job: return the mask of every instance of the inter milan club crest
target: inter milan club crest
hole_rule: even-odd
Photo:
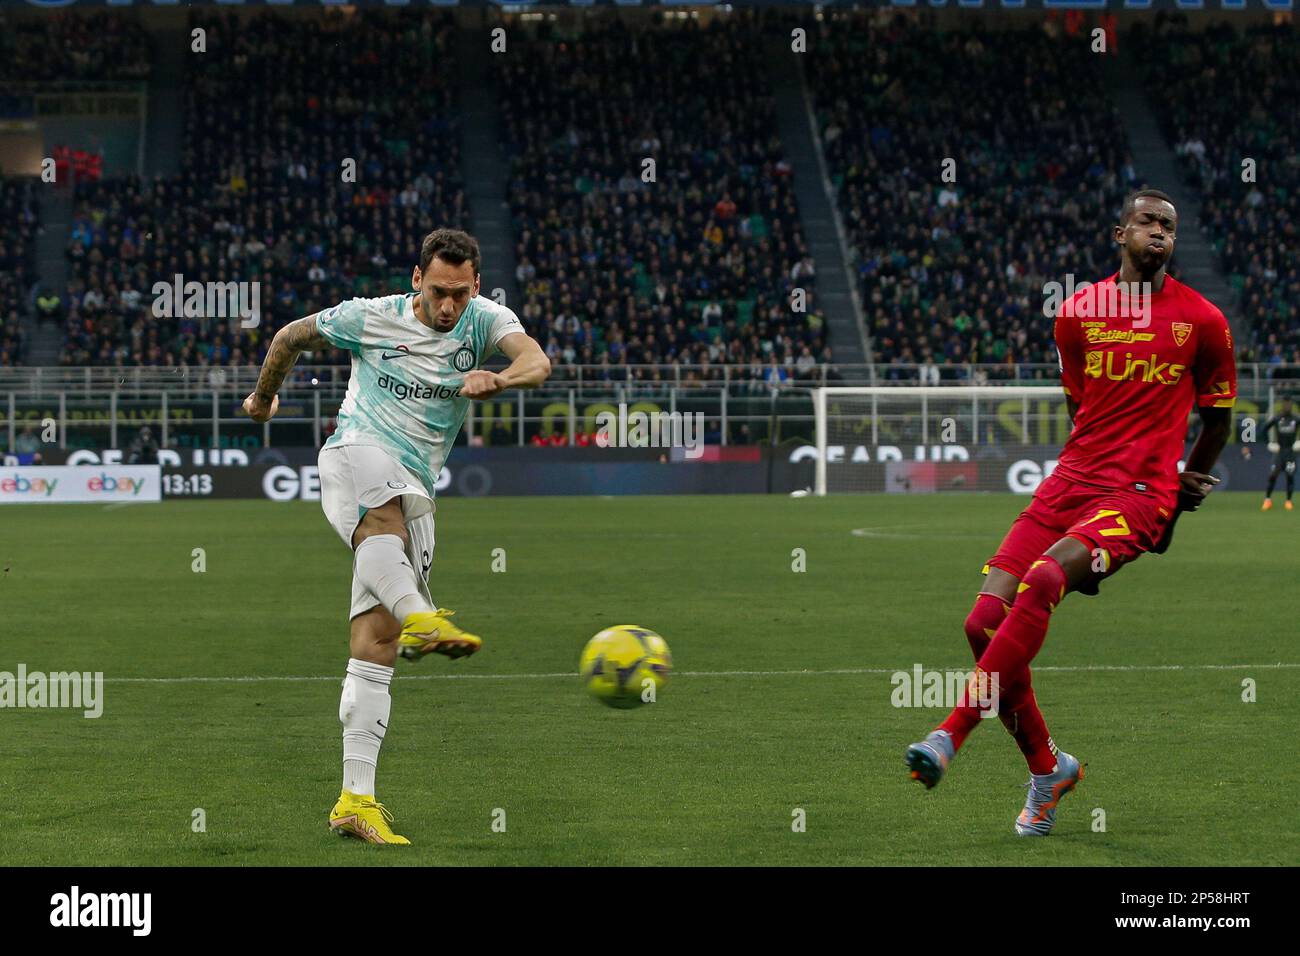
[[[1182,346],[1188,338],[1191,332],[1193,327],[1191,323],[1175,322],[1171,326],[1174,339],[1178,346]]]
[[[452,364],[455,370],[462,372],[466,372],[472,369],[475,364],[475,354],[472,348],[468,345],[464,345],[455,352],[452,357]]]

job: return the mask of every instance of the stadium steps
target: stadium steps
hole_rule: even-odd
[[[491,297],[493,288],[505,290],[505,304],[518,312],[524,303],[515,279],[515,239],[507,201],[509,167],[500,137],[501,122],[497,99],[497,80],[490,72],[491,57],[467,56],[464,61],[459,92],[462,121],[461,153],[463,178],[472,231],[479,243],[482,257],[482,294]],[[481,32],[465,31],[461,37],[461,50],[476,50],[482,42]]]
[[[184,146],[184,90],[186,66],[190,53],[191,38],[184,20],[176,23],[169,18],[161,22],[145,17],[141,22],[149,32],[152,49],[153,65],[147,88],[148,110],[145,135],[143,173],[148,176],[177,174],[180,170],[180,163]]]
[[[1142,184],[1162,189],[1172,197],[1179,212],[1180,219],[1175,258],[1181,279],[1220,308],[1228,319],[1236,339],[1243,340],[1237,295],[1220,269],[1211,238],[1202,223],[1200,196],[1181,176],[1174,152],[1161,133],[1158,120],[1137,78],[1143,74],[1122,43],[1120,57],[1106,58],[1103,73],[1113,101],[1119,109],[1128,139],[1131,154]]]
[[[869,362],[869,344],[852,284],[851,258],[841,236],[819,145],[813,135],[814,120],[802,70],[802,55],[791,52],[788,38],[774,37],[768,41],[767,58],[772,67],[771,77],[779,131],[785,156],[792,165],[794,190],[804,229],[804,235],[816,267],[816,300],[826,316],[830,344],[836,362],[850,364]]]
[[[70,187],[49,189],[41,198],[41,229],[36,242],[36,269],[42,287],[58,291],[66,309],[68,268],[64,252],[70,235],[73,205],[72,191]],[[34,366],[55,366],[59,364],[62,344],[62,320],[56,323],[38,323],[34,311],[26,321],[24,335],[28,344],[25,363]]]

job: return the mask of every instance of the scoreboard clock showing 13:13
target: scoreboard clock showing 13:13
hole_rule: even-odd
[[[210,496],[213,491],[213,484],[212,475],[205,473],[196,473],[190,474],[178,473],[162,474],[162,489],[165,495],[172,497],[179,497]]]

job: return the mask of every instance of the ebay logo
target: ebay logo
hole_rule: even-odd
[[[93,493],[138,495],[145,485],[145,478],[135,479],[127,477],[113,477],[103,472],[97,477],[93,477],[87,480],[87,490]]]
[[[29,479],[20,475],[7,478],[0,478],[0,493],[11,494],[29,494],[47,497],[52,495],[58,483],[58,479],[47,480],[42,478]]]

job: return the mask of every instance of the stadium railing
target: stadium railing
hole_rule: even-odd
[[[739,444],[813,438],[813,389],[829,386],[915,387],[919,384],[961,390],[976,387],[1016,386],[1057,387],[1058,375],[1055,365],[937,366],[819,365],[800,377],[793,369],[773,384],[767,366],[691,365],[559,366],[548,382],[536,391],[504,393],[499,399],[471,405],[461,441],[526,445],[536,435],[561,434],[569,445],[595,430],[595,416],[624,404],[632,410],[703,415],[718,444]],[[14,451],[21,432],[55,432],[58,448],[121,448],[145,425],[153,426],[164,446],[191,448],[318,446],[330,432],[347,388],[349,365],[310,365],[296,367],[280,392],[280,413],[265,426],[250,422],[239,407],[254,386],[259,372],[256,366],[131,367],[0,367],[0,446]],[[1273,407],[1275,395],[1300,392],[1300,365],[1239,365],[1239,391],[1246,414]]]

